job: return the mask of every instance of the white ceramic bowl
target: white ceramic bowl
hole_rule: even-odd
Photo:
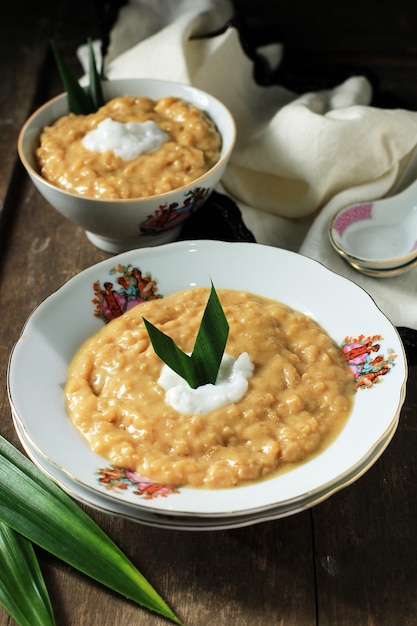
[[[398,274],[408,270],[417,259],[417,204],[413,198],[409,199],[411,188],[402,194],[374,202],[364,202],[345,207],[336,213],[330,223],[329,230],[330,241],[335,249],[347,262],[360,271],[370,271],[370,275],[382,274],[396,270]]]
[[[18,141],[18,153],[23,164],[35,186],[50,204],[65,217],[84,229],[91,242],[105,251],[116,253],[139,247],[147,247],[169,242],[178,237],[184,220],[205,201],[223,174],[235,143],[235,124],[230,112],[219,100],[200,90],[183,84],[166,81],[146,79],[109,80],[103,83],[103,93],[106,101],[114,97],[126,95],[145,96],[156,99],[168,96],[179,97],[205,111],[215,123],[222,137],[222,147],[220,159],[210,170],[187,186],[156,196],[138,199],[111,200],[82,197],[71,194],[52,185],[41,176],[35,157],[35,150],[39,144],[40,133],[44,126],[52,124],[55,120],[68,113],[67,96],[62,94],[43,105],[27,120],[20,133]],[[153,225],[151,233],[142,224],[160,210],[170,210],[170,220],[163,226]],[[192,203],[186,202],[190,192],[198,200]]]
[[[123,510],[140,521],[149,514],[192,517],[210,520],[222,518],[224,524],[243,523],[243,517],[251,523],[261,519],[284,516],[313,505],[356,479],[372,465],[388,444],[395,432],[405,392],[407,367],[403,346],[396,330],[364,290],[307,257],[279,249],[250,243],[192,242],[173,243],[153,248],[133,250],[90,267],[73,278],[41,304],[30,317],[11,355],[8,374],[9,399],[25,444],[55,469],[54,478],[64,475],[70,479],[72,493],[81,498],[91,491],[93,502],[118,514]],[[290,471],[260,482],[236,488],[216,490],[181,488],[175,493],[154,490],[152,498],[137,495],[133,481],[127,489],[106,489],[98,480],[98,470],[109,466],[106,460],[92,452],[66,414],[63,392],[68,366],[75,352],[86,339],[101,328],[104,322],[100,317],[104,310],[96,297],[97,286],[109,281],[116,285],[118,277],[135,267],[152,275],[162,296],[197,285],[210,286],[211,279],[216,287],[244,290],[281,301],[315,319],[342,348],[353,344],[363,355],[351,363],[358,386],[351,415],[339,436],[321,453]],[[366,359],[368,342],[372,345],[372,359],[376,358],[375,367]]]

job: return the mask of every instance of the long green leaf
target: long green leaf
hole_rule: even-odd
[[[229,330],[229,326],[218,296],[212,283],[210,294],[202,319],[191,356],[185,353],[174,343],[171,337],[166,335],[147,320],[143,318],[146,327],[154,349],[157,355],[180,376],[185,379],[192,389],[208,383],[215,384],[227,341]]]
[[[212,283],[210,295],[202,319],[193,350],[192,357],[200,380],[204,380],[208,383],[215,384],[219,369],[226,345],[229,332],[229,325],[225,315],[216,291]]]
[[[175,343],[172,338],[168,336],[146,319],[142,318],[152,343],[155,353],[173,370],[180,376],[186,380],[190,387],[195,389],[201,384],[199,380],[197,372],[193,366],[192,357],[181,350]]]
[[[97,69],[94,51],[92,42],[90,37],[88,40],[89,78],[89,92],[91,101],[95,111],[99,109],[104,103],[104,99],[102,89],[101,80],[99,75]]]
[[[95,110],[93,103],[89,94],[84,89],[74,75],[62,56],[57,49],[53,41],[51,41],[51,46],[64,88],[67,93],[69,110],[75,114],[88,114],[94,112]]]
[[[170,619],[177,624],[182,624],[169,607],[131,562],[98,525],[61,489],[22,454],[1,436],[0,438],[0,520],[31,541],[85,574],[135,602]]]
[[[0,522],[0,603],[17,623],[21,626],[55,626],[55,621],[50,600],[38,562],[31,542],[4,523]]]

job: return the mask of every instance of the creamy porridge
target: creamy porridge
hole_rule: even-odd
[[[283,467],[301,462],[324,448],[341,429],[351,410],[353,393],[352,376],[341,351],[319,325],[304,315],[281,304],[249,293],[230,290],[217,290],[230,326],[226,353],[235,357],[247,351],[254,368],[245,395],[237,402],[204,414],[181,414],[165,402],[164,391],[158,383],[162,364],[154,352],[142,320],[146,318],[172,338],[182,350],[191,353],[209,292],[206,288],[195,288],[137,306],[111,322],[84,344],[71,362],[65,391],[69,415],[95,452],[104,456],[116,466],[131,469],[152,480],[166,484],[216,488],[229,487],[261,479]]]
[[[208,171],[219,159],[222,143],[221,137],[214,124],[205,113],[196,106],[174,97],[166,97],[156,101],[143,97],[123,96],[109,101],[95,113],[87,115],[70,114],[59,119],[52,125],[43,129],[37,154],[42,176],[54,185],[74,194],[98,198],[117,199],[146,197],[170,191],[188,184]],[[120,124],[153,124],[163,137],[154,150],[151,141],[149,150],[131,158],[124,158],[111,149],[101,152],[96,149],[88,149],[96,144],[82,141],[101,124],[112,121]]]

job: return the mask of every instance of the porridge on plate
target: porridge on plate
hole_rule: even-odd
[[[65,391],[68,414],[95,452],[107,458],[113,465],[130,469],[151,480],[170,485],[215,488],[224,488],[259,480],[304,461],[323,450],[341,430],[350,412],[353,399],[352,374],[340,349],[320,326],[305,315],[283,304],[247,292],[219,289],[218,294],[230,327],[225,353],[237,359],[246,352],[254,369],[248,379],[247,390],[240,399],[220,408],[201,413],[181,413],[166,402],[164,389],[158,382],[163,364],[154,351],[142,319],[144,317],[173,339],[183,351],[191,353],[210,290],[203,288],[191,289],[140,304],[109,323],[81,347],[70,365]]]

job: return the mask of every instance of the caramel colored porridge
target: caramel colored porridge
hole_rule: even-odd
[[[121,199],[145,197],[167,192],[188,184],[208,171],[219,159],[222,143],[221,137],[213,122],[203,111],[179,98],[167,97],[154,101],[146,97],[123,96],[109,101],[95,113],[87,115],[70,114],[59,119],[51,126],[44,128],[40,138],[40,146],[36,153],[43,177],[56,186],[76,195],[107,199]],[[152,122],[166,134],[166,140],[155,150],[142,153],[134,158],[122,158],[113,150],[98,151],[86,148],[82,140],[102,122],[109,119],[120,124]]]
[[[95,452],[105,457],[116,466],[127,468],[159,483],[214,488],[229,487],[261,479],[283,467],[306,460],[330,442],[341,429],[351,410],[353,393],[352,376],[342,353],[322,328],[309,318],[285,305],[249,293],[230,290],[217,290],[230,327],[226,353],[235,357],[246,351],[254,367],[247,391],[240,401],[201,415],[179,413],[165,402],[164,391],[158,384],[162,363],[155,354],[142,320],[142,315],[171,337],[183,351],[191,352],[209,293],[206,288],[195,288],[136,306],[108,324],[82,346],[70,365],[65,392],[69,415]]]

